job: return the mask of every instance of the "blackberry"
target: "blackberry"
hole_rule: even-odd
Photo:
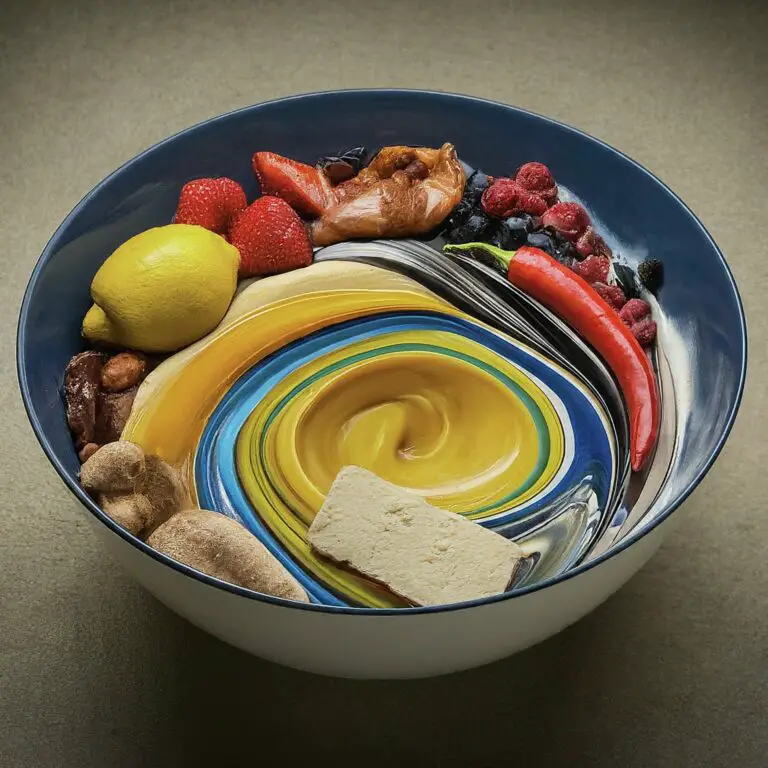
[[[474,211],[475,207],[473,201],[467,197],[463,197],[449,215],[446,221],[447,228],[450,229],[463,225]]]
[[[582,259],[582,258],[573,244],[566,240],[560,243],[556,243],[555,247],[555,251],[553,255],[560,263],[570,267],[576,262]]]
[[[446,238],[450,243],[460,244],[483,241],[484,237],[488,234],[491,224],[490,218],[481,213],[475,212],[470,215],[462,225],[449,229],[446,234]]]
[[[661,261],[657,259],[649,259],[642,262],[638,267],[637,274],[642,284],[650,291],[654,293],[660,288],[663,282],[663,265]]]

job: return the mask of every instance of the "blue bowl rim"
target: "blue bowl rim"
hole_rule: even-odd
[[[308,92],[269,100],[233,110],[199,122],[173,134],[149,147],[124,163],[103,179],[84,196],[57,228],[45,247],[30,277],[21,306],[17,330],[17,374],[24,407],[38,442],[61,479],[86,508],[104,525],[145,554],[185,575],[211,586],[239,596],[281,607],[313,612],[367,616],[408,616],[462,610],[519,598],[579,576],[623,552],[668,519],[690,495],[710,469],[720,453],[731,431],[742,400],[746,377],[748,349],[746,319],[742,301],[732,273],[722,252],[704,225],[682,199],[661,180],[635,160],[596,137],[555,119],[505,103],[464,94],[422,89],[388,88],[342,89]],[[447,605],[385,609],[321,605],[294,601],[263,594],[207,575],[156,551],[142,540],[126,531],[106,515],[56,457],[36,415],[32,410],[24,355],[27,317],[30,311],[31,297],[43,268],[52,256],[64,231],[88,201],[125,168],[136,161],[162,149],[164,145],[203,126],[226,120],[232,116],[274,104],[311,99],[339,94],[364,95],[420,96],[432,99],[486,104],[523,114],[556,126],[597,144],[625,160],[658,184],[680,205],[706,237],[723,265],[738,308],[742,333],[742,365],[739,375],[738,390],[723,431],[710,455],[677,499],[650,525],[635,534],[630,534],[600,556],[565,573],[513,592]]]

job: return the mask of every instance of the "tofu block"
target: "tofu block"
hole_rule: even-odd
[[[337,475],[326,499],[308,531],[309,542],[316,551],[329,558],[383,584],[395,593],[417,606],[438,605],[465,601],[501,593],[510,585],[524,553],[517,544],[457,514],[434,507],[419,496],[385,481],[367,470],[354,466],[346,466]]]

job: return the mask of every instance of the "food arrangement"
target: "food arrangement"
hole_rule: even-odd
[[[588,212],[541,162],[525,162],[509,175],[493,177],[462,163],[451,143],[438,148],[390,146],[370,154],[361,146],[307,164],[267,151],[256,151],[250,164],[261,193],[249,201],[243,186],[228,178],[193,179],[181,187],[174,221],[134,235],[108,256],[94,277],[82,331],[89,348],[72,358],[63,375],[67,417],[81,462],[81,485],[116,523],[157,550],[210,576],[272,596],[327,605],[400,607],[460,602],[513,590],[565,571],[587,558],[609,526],[642,512],[643,492],[650,493],[664,418],[658,356],[662,264],[651,257],[633,267],[615,250]]]

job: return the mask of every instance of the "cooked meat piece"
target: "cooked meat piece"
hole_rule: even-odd
[[[310,227],[315,245],[322,246],[350,239],[400,237],[422,234],[432,230],[446,218],[461,198],[465,182],[465,174],[452,145],[447,143],[438,149],[397,146],[383,148],[368,166],[354,178],[335,187],[333,191],[335,203],[331,203]]]

